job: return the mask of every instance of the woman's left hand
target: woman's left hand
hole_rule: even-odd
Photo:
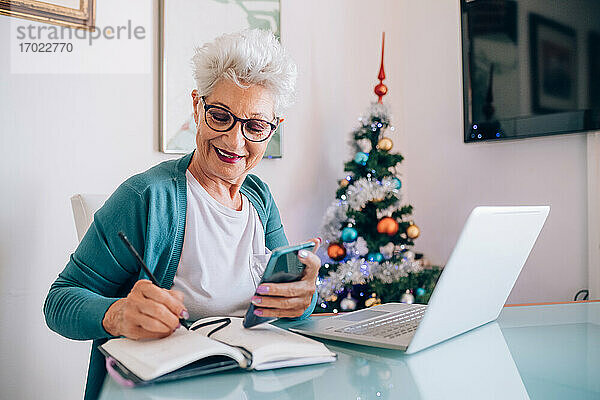
[[[300,250],[298,253],[298,259],[306,266],[303,272],[303,277],[298,281],[286,283],[263,283],[258,287],[255,295],[252,299],[252,302],[255,306],[255,315],[263,317],[297,317],[301,316],[311,303],[313,295],[316,289],[316,279],[321,265],[321,261],[317,255],[307,250]],[[320,243],[320,238],[312,239],[316,245],[314,250],[315,252]]]

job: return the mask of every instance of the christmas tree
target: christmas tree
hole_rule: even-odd
[[[411,219],[413,207],[402,202],[402,183],[399,166],[403,159],[402,154],[392,152],[393,144],[387,133],[395,131],[390,121],[390,112],[382,100],[388,89],[383,83],[385,76],[383,64],[384,42],[383,36],[379,82],[374,89],[379,101],[372,103],[366,115],[359,119],[359,125],[352,133],[351,144],[355,153],[353,159],[344,164],[345,178],[340,180],[335,199],[326,212],[321,232],[327,254],[321,254],[323,262],[317,283],[319,302],[315,312],[328,312],[349,311],[388,302],[427,303],[441,271],[438,267],[430,267],[422,254],[415,254],[411,249],[420,233],[418,226]]]

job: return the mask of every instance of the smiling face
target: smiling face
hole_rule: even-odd
[[[197,125],[196,140],[197,147],[193,160],[195,168],[201,170],[203,174],[213,180],[219,179],[232,184],[241,184],[251,169],[255,167],[262,158],[265,152],[270,139],[262,142],[252,142],[245,139],[242,133],[241,122],[236,122],[232,129],[225,132],[217,132],[206,125],[204,108],[197,92],[195,90],[192,94],[194,105],[194,117]],[[215,85],[211,94],[205,97],[206,104],[219,106],[229,110],[237,117],[246,119],[255,118],[270,121],[274,120],[274,100],[269,90],[259,85],[253,85],[246,89],[241,88],[234,83],[227,79],[222,79]]]

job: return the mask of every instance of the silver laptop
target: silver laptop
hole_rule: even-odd
[[[454,249],[439,279],[428,305],[390,303],[329,318],[315,318],[292,325],[289,329],[306,335],[378,347],[397,349],[413,353],[495,320],[498,316],[521,270],[529,255],[549,213],[550,206],[522,206],[518,207],[476,207],[470,214]]]

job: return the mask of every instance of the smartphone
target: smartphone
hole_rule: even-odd
[[[280,283],[297,281],[301,279],[305,266],[298,259],[298,251],[305,249],[310,251],[314,250],[315,244],[312,240],[298,245],[290,245],[277,248],[272,252],[261,281],[259,285],[263,283]],[[254,314],[255,306],[251,303],[245,315],[243,322],[243,327],[248,328],[277,319],[273,317],[259,317]]]

